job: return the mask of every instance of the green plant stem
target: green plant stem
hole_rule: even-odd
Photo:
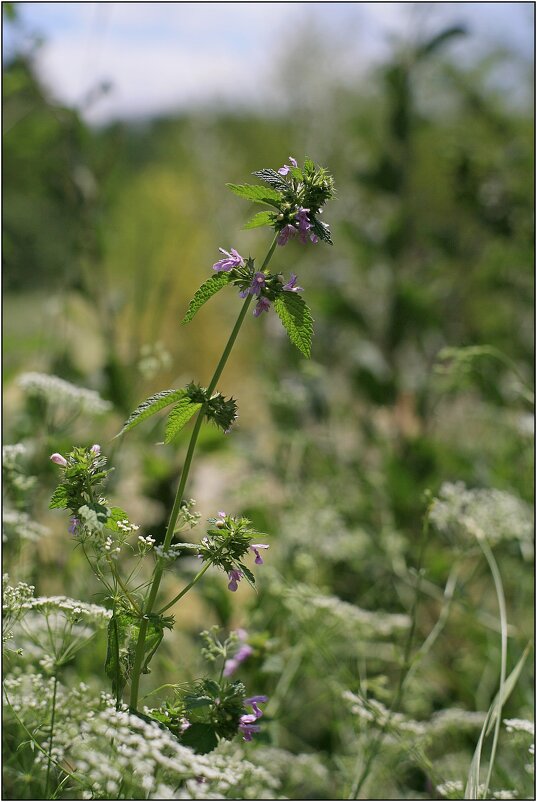
[[[155,567],[153,578],[145,606],[138,637],[132,674],[130,700],[130,709],[136,710],[138,702],[139,685],[140,675],[143,663],[148,622],[148,617],[153,609],[165,566],[161,560]],[[163,545],[164,553],[169,549],[174,533],[198,437],[205,413],[205,404],[200,408],[195,422],[181,474]],[[244,320],[252,299],[251,294],[245,300],[222,355],[207,389],[207,396],[210,397],[223,371]],[[261,267],[261,272],[265,269],[271,259],[277,243],[277,235],[275,235],[268,252]],[[178,598],[186,592],[188,587]]]
[[[54,732],[56,708],[56,702],[58,679],[57,668],[54,675],[54,680],[52,704],[49,747],[48,752],[47,772],[46,777],[45,796],[48,800],[50,774],[52,762],[52,753]]]
[[[195,585],[208,569],[212,563],[207,562],[190,583],[176,596],[167,604],[158,611],[157,615],[161,615],[178,601]]]
[[[136,613],[141,616],[142,615],[142,611],[132,596],[126,585],[121,578],[118,571],[116,566],[111,558],[108,558],[108,560],[111,571],[117,582],[125,594],[125,595],[131,604]]]
[[[488,563],[493,579],[497,596],[501,625],[501,647],[500,670],[500,684],[498,694],[498,703],[493,741],[487,774],[482,798],[486,800],[489,787],[496,754],[500,729],[504,690],[506,679],[507,653],[507,616],[505,598],[503,590],[503,585],[499,568],[488,543],[483,539],[478,542]]]

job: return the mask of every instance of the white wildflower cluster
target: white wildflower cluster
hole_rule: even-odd
[[[535,772],[535,763],[534,759],[535,753],[535,746],[534,742],[535,732],[535,726],[533,721],[526,719],[514,718],[504,720],[504,724],[508,733],[526,749],[526,747],[532,761],[524,765],[526,772],[532,776]],[[532,739],[528,746],[528,735]]]
[[[145,379],[151,379],[162,370],[169,369],[172,363],[172,358],[170,353],[165,347],[161,341],[151,344],[143,344],[140,350],[140,357],[138,363],[138,369]]]
[[[373,698],[367,699],[360,695],[347,691],[343,692],[343,698],[350,703],[350,709],[352,713],[367,722],[374,723],[376,727],[382,728],[388,725],[389,730],[396,733],[409,733],[420,736],[426,735],[427,729],[425,724],[411,719],[400,713],[394,712],[391,713],[381,702]]]
[[[430,720],[426,722],[428,734],[435,737],[446,735],[452,733],[470,732],[481,729],[485,719],[485,714],[478,711],[468,711],[457,708],[448,708],[440,711],[433,714]]]
[[[8,574],[4,574],[2,580],[2,634],[3,644],[14,638],[13,628],[16,623],[25,613],[23,606],[32,599],[35,590],[34,586],[30,585],[24,582],[20,582],[15,586],[9,585],[9,578]]]
[[[83,683],[70,691],[59,684],[57,690],[56,720],[53,755],[56,762],[68,764],[77,777],[84,779],[87,789],[83,794],[83,798],[130,799],[219,799],[229,796],[235,799],[273,799],[279,783],[267,771],[243,759],[241,751],[234,755],[216,750],[208,755],[198,755],[179,743],[168,730],[124,710],[116,711],[114,700],[107,694],[102,694],[100,699],[93,699]],[[27,727],[33,727],[39,719],[46,720],[51,697],[51,684],[38,675],[26,675],[8,680],[7,692],[10,702]],[[46,757],[35,753],[36,768],[46,771]]]
[[[150,535],[142,536],[144,535],[139,535],[137,540],[138,544],[139,552],[140,554],[144,554],[154,547],[155,542],[155,538]]]
[[[27,447],[22,443],[18,443],[14,444],[6,444],[2,446],[2,463],[4,467],[8,467],[10,468],[16,465],[19,457],[27,454]]]
[[[507,732],[511,733],[516,732],[521,732],[529,734],[534,737],[535,733],[535,726],[534,722],[526,719],[515,718],[511,719],[505,719],[504,724],[506,727]]]
[[[333,789],[331,773],[323,763],[318,753],[314,754],[303,753],[295,754],[284,749],[268,746],[257,746],[255,753],[256,762],[264,766],[270,766],[271,773],[279,779],[287,797],[293,799],[305,798],[318,799],[329,799],[332,795]]]
[[[48,527],[42,525],[32,519],[27,513],[5,507],[2,512],[2,539],[3,543],[8,543],[13,540],[21,540],[31,542],[35,542],[49,533]]]
[[[13,444],[3,445],[2,450],[2,464],[4,488],[8,490],[8,494],[23,493],[33,487],[36,481],[36,477],[25,475],[20,464],[20,458],[28,455],[28,450],[25,444],[21,443]]]
[[[129,521],[127,517],[116,522],[118,529],[125,534],[129,534],[133,532],[138,531],[139,526]]]
[[[460,780],[448,780],[443,783],[436,786],[436,790],[440,797],[447,799],[461,799],[464,789],[464,783]]]
[[[191,498],[191,499],[183,501],[177,520],[174,532],[177,533],[189,528],[191,529],[197,525],[201,518],[201,514],[198,512],[192,512],[192,510],[196,504],[195,499]]]
[[[332,505],[325,503],[324,505],[310,504],[292,510],[285,514],[281,523],[282,541],[289,552],[295,554],[305,555],[316,565],[319,558],[335,563],[358,560],[365,555],[370,544],[370,540],[367,534],[361,530],[349,530],[344,520]]]
[[[115,545],[115,542],[111,536],[107,536],[104,542],[104,550],[108,553],[111,558],[117,559],[121,551],[121,547]]]
[[[464,784],[462,780],[448,780],[443,783],[436,786],[437,793],[444,799],[464,799]],[[503,800],[517,800],[517,792],[513,790],[501,789],[499,790],[489,790],[486,799]],[[481,783],[478,787],[477,792],[477,799],[484,798],[483,795],[485,792],[485,784]]]
[[[79,412],[98,415],[109,411],[113,405],[106,401],[95,391],[79,387],[56,376],[34,372],[29,372],[19,376],[18,383],[28,396],[39,397],[72,413]]]
[[[82,602],[62,596],[55,597],[29,597],[20,603],[18,616],[13,629],[14,643],[26,660],[39,662],[45,672],[51,672],[56,667],[67,663],[100,630],[106,628],[112,612],[100,606]]]
[[[410,618],[404,614],[393,614],[380,611],[369,611],[344,601],[334,596],[324,595],[316,588],[303,584],[297,584],[283,590],[283,603],[287,608],[299,621],[306,622],[318,623],[320,627],[331,630],[340,629],[347,633],[353,632],[364,638],[377,638],[388,637],[405,630],[410,626]]]
[[[462,482],[442,484],[438,498],[434,500],[430,514],[430,519],[439,531],[449,536],[460,537],[471,542],[475,539],[486,539],[491,545],[501,541],[514,540],[519,541],[525,557],[529,555],[533,539],[533,520],[531,508],[522,500],[506,492],[493,489],[468,489]]]
[[[192,550],[196,551],[199,547],[195,544],[185,543],[172,543],[166,551],[162,544],[159,545],[154,548],[154,552],[159,559],[164,562],[173,562],[185,551]]]
[[[51,596],[49,597],[34,597],[29,599],[21,604],[22,609],[37,611],[44,613],[57,612],[61,612],[67,620],[77,623],[81,621],[96,626],[106,626],[113,612],[99,605],[88,603],[63,596]]]

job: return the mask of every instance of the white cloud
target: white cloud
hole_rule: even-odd
[[[95,102],[85,113],[88,120],[100,122],[119,117],[149,115],[216,100],[231,103],[261,103],[278,90],[268,86],[285,50],[292,51],[295,37],[312,25],[320,30],[334,52],[329,69],[351,77],[366,64],[378,59],[386,53],[393,35],[406,36],[414,34],[419,27],[432,31],[461,19],[468,19],[478,32],[486,29],[501,35],[502,26],[520,38],[523,3],[426,3],[414,4],[394,3],[156,3],[27,3],[20,6],[24,21],[35,30],[43,30],[45,43],[38,56],[38,65],[45,80],[60,100],[77,106],[100,81],[109,80],[113,87],[111,94]],[[506,13],[511,22],[503,26]]]

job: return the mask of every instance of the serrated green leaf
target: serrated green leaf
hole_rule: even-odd
[[[314,234],[322,240],[332,245],[333,243],[329,226],[325,223],[319,220],[315,216],[310,216],[311,221],[312,225],[312,230]]]
[[[124,610],[115,611],[109,622],[108,629],[108,642],[105,669],[106,674],[111,681],[113,691],[119,699],[131,674],[134,663],[136,643],[139,631],[139,620],[131,613]]]
[[[166,425],[164,443],[170,443],[178,432],[186,425],[190,419],[201,407],[202,403],[194,403],[188,398],[182,398],[179,402],[172,410],[169,415]]]
[[[228,183],[227,186],[233,193],[241,197],[254,202],[263,203],[278,208],[282,199],[281,194],[274,189],[257,185],[238,185]]]
[[[263,211],[256,214],[245,224],[244,229],[251,229],[267,225],[272,225],[276,219],[274,213]]]
[[[279,173],[270,168],[266,168],[255,172],[252,174],[264,181],[268,184],[283,192],[288,192],[290,188],[286,181],[282,177]]]
[[[110,514],[106,522],[106,528],[110,530],[115,532],[119,531],[118,522],[123,520],[128,519],[128,515],[122,508],[118,507],[113,507],[109,509]]]
[[[192,710],[197,708],[204,707],[208,706],[214,703],[214,699],[208,696],[202,696],[198,697],[185,697],[185,704],[188,710]]]
[[[199,287],[190,303],[185,316],[181,323],[184,324],[191,321],[197,312],[213,295],[230,282],[231,278],[228,272],[223,271],[212,276]]]
[[[180,389],[172,389],[160,392],[155,394],[139,405],[129,417],[125,423],[122,429],[116,437],[131,429],[157,412],[185,396],[186,390],[182,388]]]
[[[192,723],[182,734],[180,739],[183,744],[190,747],[198,754],[205,754],[212,751],[217,745],[218,741],[213,725],[203,723]]]
[[[315,172],[315,165],[313,161],[308,157],[306,157],[304,163],[304,173],[309,174],[311,174]]]
[[[68,499],[69,501],[68,491],[65,485],[61,484],[54,491],[49,504],[49,509],[66,509],[68,506]]]
[[[301,169],[297,167],[291,166],[290,168],[290,172],[293,177],[294,178],[298,181],[302,181],[303,179],[303,174]]]
[[[238,563],[248,582],[253,586],[255,586],[255,576],[249,568],[242,563],[238,562],[240,563]]]
[[[281,295],[276,298],[274,305],[276,311],[293,344],[297,347],[306,358],[309,358],[311,354],[311,342],[313,334],[313,319],[309,308],[301,296],[296,293],[284,291]]]

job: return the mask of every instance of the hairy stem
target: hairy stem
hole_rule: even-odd
[[[131,683],[130,708],[136,710],[138,701],[140,675],[143,662],[148,622],[148,615],[152,612],[156,599],[165,565],[161,560],[155,567],[153,578],[145,606],[137,643]],[[170,517],[163,545],[164,553],[169,549],[174,533],[197,441],[205,413],[205,404],[199,410],[192,433]],[[252,299],[250,294],[243,305],[222,355],[207,389],[208,398],[214,390],[228,359],[234,345]],[[261,267],[261,272],[268,265],[277,244],[277,236],[275,236]],[[189,588],[188,586],[172,603],[176,602]]]

